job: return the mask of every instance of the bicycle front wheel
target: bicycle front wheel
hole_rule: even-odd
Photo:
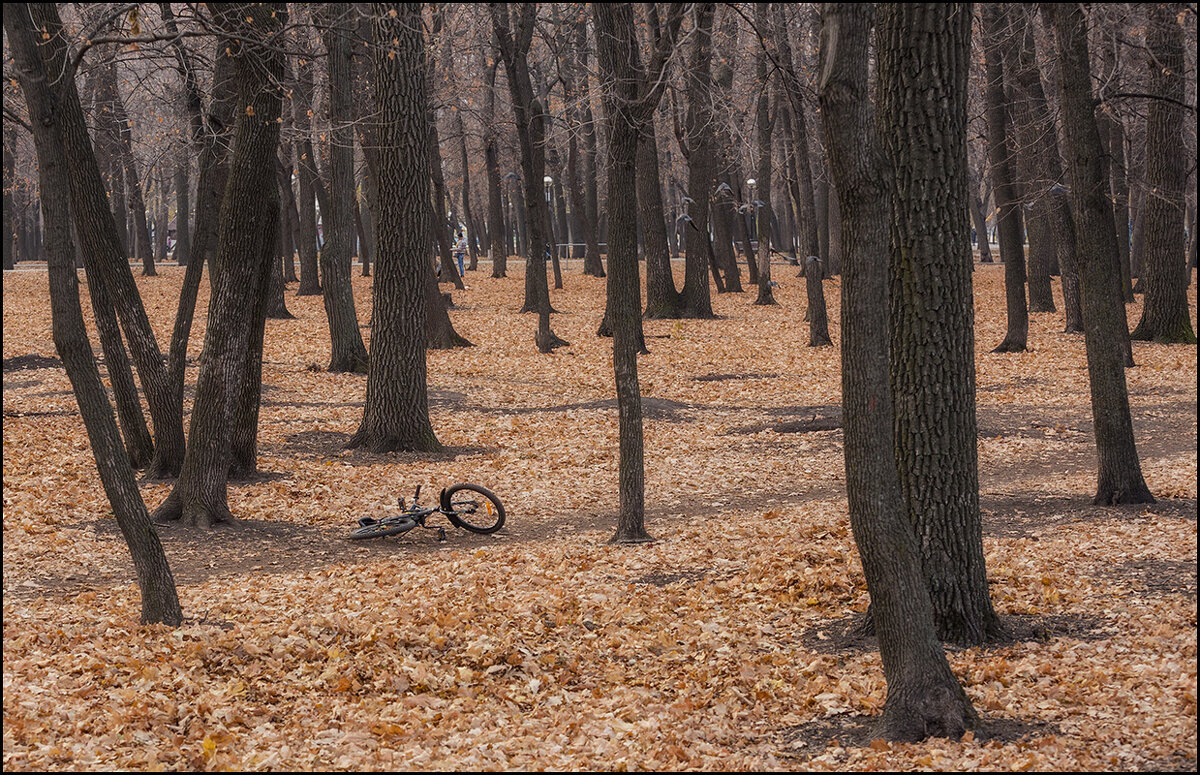
[[[442,507],[448,519],[457,526],[466,530],[481,534],[490,534],[496,532],[503,526],[505,519],[505,510],[499,498],[488,489],[475,484],[461,483],[448,488],[443,496]]]
[[[409,518],[382,520],[366,527],[359,527],[346,537],[351,540],[357,540],[389,536],[405,532],[415,527],[417,523]]]

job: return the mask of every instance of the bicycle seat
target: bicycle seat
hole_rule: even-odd
[[[363,517],[358,520],[359,527],[367,527],[374,524],[379,520],[369,517]]]

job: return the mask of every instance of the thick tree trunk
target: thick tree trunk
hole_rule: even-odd
[[[419,4],[397,4],[394,18],[379,3],[374,24],[376,92],[382,119],[379,128],[377,225],[379,236],[374,282],[371,354],[362,422],[347,446],[378,452],[398,450],[433,451],[441,449],[429,419],[426,378],[426,356],[423,341],[427,305],[422,301],[431,281],[427,252],[431,241],[429,211],[423,204],[428,195],[424,174],[429,168],[425,51]]]
[[[267,42],[286,22],[286,5],[278,4],[223,6],[214,9],[214,16],[225,34],[224,45],[231,53],[239,89],[236,134],[225,196],[222,201],[213,298],[210,302],[205,347],[197,383],[186,456],[180,476],[168,498],[154,511],[155,522],[176,521],[202,528],[234,520],[227,503],[227,484],[232,466],[239,473],[247,468],[245,436],[235,436],[235,426],[245,433],[247,406],[258,390],[254,355],[261,349],[262,321],[268,272],[274,262],[279,213],[279,191],[276,185],[263,185],[263,180],[276,180],[283,55]]]
[[[1154,502],[1142,476],[1134,437],[1124,366],[1127,332],[1123,305],[1114,271],[1117,250],[1107,178],[1102,167],[1102,151],[1091,86],[1084,14],[1077,5],[1042,5],[1055,27],[1060,65],[1059,78],[1066,157],[1069,163],[1074,210],[1078,218],[1085,334],[1094,426],[1099,459],[1099,479],[1094,502],[1101,504]]]
[[[867,82],[868,44],[872,12],[870,5],[843,3],[823,6],[819,91],[830,170],[842,205],[845,258],[842,288],[842,387],[845,428],[845,468],[852,530],[863,562],[888,690],[880,727],[885,739],[914,741],[937,735],[956,739],[979,724],[979,718],[949,666],[937,637],[932,603],[923,579],[918,538],[906,516],[896,465],[888,348],[888,271],[884,258],[888,250],[889,195]]]
[[[1002,630],[988,593],[979,505],[971,252],[967,225],[966,98],[971,15],[967,6],[934,4],[883,4],[879,10],[877,48],[881,141],[890,166],[893,203],[891,222],[891,383],[896,402],[896,443],[899,475],[907,512],[921,543],[924,570],[940,638],[959,643],[980,643]]]
[[[1147,123],[1147,184],[1153,194],[1146,203],[1146,234],[1143,278],[1145,290],[1142,318],[1130,338],[1165,343],[1196,344],[1197,339],[1192,327],[1187,294],[1188,274],[1184,228],[1184,185],[1186,176],[1185,161],[1181,154],[1185,113],[1179,104],[1184,102],[1184,70],[1183,33],[1175,19],[1180,7],[1157,5],[1150,8],[1148,31],[1150,91],[1165,98],[1149,100]]]

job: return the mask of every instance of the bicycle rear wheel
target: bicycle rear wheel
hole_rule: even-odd
[[[410,518],[393,518],[385,519],[368,526],[358,528],[346,537],[351,540],[356,540],[389,536],[405,532],[417,526],[416,521]]]
[[[503,526],[505,519],[505,510],[498,496],[486,488],[476,484],[460,483],[447,489],[442,500],[442,507],[448,519],[457,526],[466,530],[481,534],[492,534]]]

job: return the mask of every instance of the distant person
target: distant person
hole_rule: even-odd
[[[467,241],[465,231],[457,236],[455,247],[455,255],[458,266],[459,275],[463,277],[464,271],[464,255],[467,250]]]

